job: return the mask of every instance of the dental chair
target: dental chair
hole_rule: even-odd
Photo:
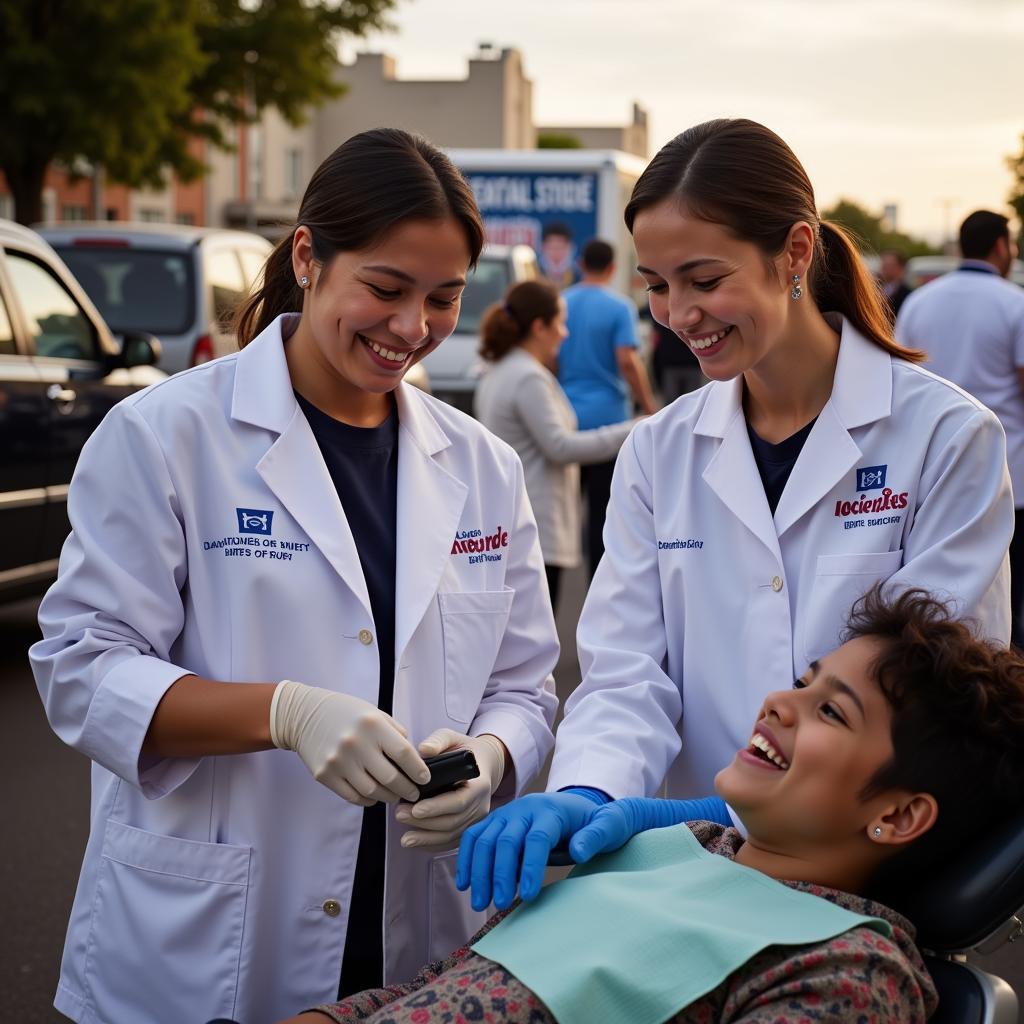
[[[1004,944],[1024,939],[1024,810],[984,837],[957,859],[890,904],[916,924],[918,945],[926,952],[925,960],[940,995],[940,1007],[928,1024],[1018,1024],[1018,1001],[1009,984],[966,961],[967,953],[990,954]],[[1020,942],[1020,954],[1024,961],[1024,941]]]

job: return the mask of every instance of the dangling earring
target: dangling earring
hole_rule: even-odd
[[[799,300],[803,294],[803,290],[800,283],[801,279],[800,274],[794,274],[792,277],[792,286],[790,294],[793,300]]]
[[[300,287],[304,289],[309,286],[309,278],[307,275],[303,275],[299,278],[299,282]]]
[[[880,826],[876,826],[873,831],[874,838],[879,838],[882,834],[882,830]]]

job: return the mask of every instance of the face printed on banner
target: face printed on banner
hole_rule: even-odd
[[[633,236],[638,258],[638,269],[647,285],[652,316],[684,341],[700,362],[702,373],[714,380],[729,380],[752,368],[770,355],[786,327],[792,301],[790,297],[791,284],[781,256],[773,272],[760,248],[733,236],[725,227],[693,216],[673,198],[639,212],[634,222]]]
[[[434,349],[455,330],[471,257],[464,228],[454,219],[440,221],[412,220],[401,222],[371,249],[339,252],[325,267],[313,263],[310,286],[304,292],[303,321],[293,343],[301,337],[301,358],[315,362],[317,371],[331,376],[334,388],[379,394],[394,390],[409,369]]]

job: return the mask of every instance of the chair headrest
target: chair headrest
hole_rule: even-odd
[[[1024,810],[1020,810],[964,850],[960,857],[936,870],[918,884],[907,886],[898,899],[888,898],[890,905],[908,917],[918,927],[917,942],[921,947],[941,953],[961,952],[975,947],[1005,924],[1024,904]]]

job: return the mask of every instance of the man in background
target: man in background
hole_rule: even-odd
[[[899,343],[928,351],[927,368],[962,387],[996,414],[1006,433],[1007,457],[1016,508],[1015,532],[1010,546],[1012,642],[1024,647],[1024,632],[1021,625],[1021,604],[1024,599],[1024,290],[1006,279],[1016,252],[1010,237],[1007,217],[981,209],[970,214],[960,227],[960,245],[963,259],[958,269],[917,288],[902,306],[894,331]]]
[[[559,350],[559,379],[574,409],[581,431],[620,422],[632,417],[634,402],[642,414],[653,414],[655,407],[647,372],[638,354],[638,313],[633,303],[610,288],[615,269],[613,247],[598,238],[584,245],[581,256],[582,281],[565,291],[568,336]],[[581,467],[581,477],[587,504],[587,553],[591,578],[603,552],[602,534],[615,460]]]
[[[907,261],[907,256],[903,251],[896,249],[888,249],[881,252],[880,259],[879,276],[883,291],[890,306],[894,317],[898,314],[903,303],[913,290],[905,283],[905,276]]]

